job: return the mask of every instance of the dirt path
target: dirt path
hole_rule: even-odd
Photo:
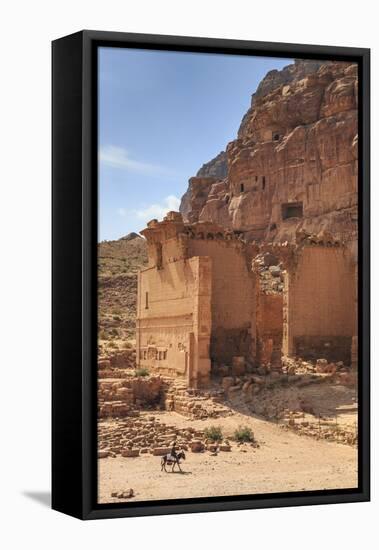
[[[175,413],[163,412],[158,414],[161,421],[181,427],[186,426],[204,428],[211,424],[221,426],[226,437],[230,436],[239,425],[250,425],[261,448],[255,449],[248,445],[239,448],[233,444],[231,452],[221,452],[216,456],[211,456],[210,452],[198,453],[187,452],[183,467],[185,474],[173,474],[160,471],[160,458],[147,454],[134,458],[108,458],[99,460],[99,502],[120,502],[120,499],[110,497],[112,492],[133,488],[135,495],[132,501],[143,500],[198,497],[326,489],[343,488],[354,488],[357,484],[357,450],[353,447],[300,436],[281,429],[276,425],[261,419],[238,413],[232,416],[215,420],[191,421]]]

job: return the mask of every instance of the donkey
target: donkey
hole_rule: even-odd
[[[177,453],[176,457],[172,456],[171,454],[167,454],[163,456],[162,455],[161,464],[161,471],[163,471],[167,472],[166,467],[166,465],[172,465],[172,472],[174,471],[175,465],[178,465],[179,471],[182,472],[182,470],[180,466],[180,461],[181,459],[185,460],[185,454],[183,450],[182,450]]]

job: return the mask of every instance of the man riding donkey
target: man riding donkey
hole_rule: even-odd
[[[184,451],[180,450],[181,451],[177,452],[177,447],[176,440],[173,440],[170,446],[171,448],[170,453],[166,455],[163,456],[161,462],[161,470],[165,470],[166,472],[166,464],[172,465],[172,471],[174,471],[174,468],[176,464],[177,464],[180,471],[182,471],[180,465],[180,461],[181,459],[185,460],[185,455]]]

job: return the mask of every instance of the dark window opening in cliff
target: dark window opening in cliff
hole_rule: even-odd
[[[266,186],[266,180],[264,175],[262,178],[262,190],[264,190]]]
[[[147,291],[145,294],[145,309],[148,309],[149,307],[149,296]]]
[[[225,201],[228,205],[229,199],[229,195],[226,195],[225,197]]]
[[[303,217],[303,205],[302,201],[297,203],[292,203],[282,204],[282,219],[285,220],[291,218],[299,218]]]
[[[274,133],[273,136],[273,141],[279,141],[280,137],[280,134],[276,133]]]
[[[242,194],[244,191],[244,185],[242,182],[240,185],[240,190]]]

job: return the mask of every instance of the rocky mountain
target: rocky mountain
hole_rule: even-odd
[[[227,175],[227,159],[226,152],[222,151],[214,158],[210,161],[204,164],[197,173],[195,177],[213,177],[221,179],[225,178]]]
[[[357,155],[358,144],[357,101],[358,84],[356,64],[341,62],[326,62],[297,60],[280,71],[270,71],[262,81],[252,97],[251,106],[243,118],[237,138],[228,144],[222,160],[227,166],[220,172],[207,169],[218,157],[205,165],[189,182],[189,187],[182,201],[181,210],[187,221],[211,221],[231,229],[242,231],[247,240],[294,241],[297,230],[302,229],[311,233],[330,232],[354,246],[357,233]]]
[[[117,339],[131,340],[135,339],[135,325],[137,290],[137,271],[147,264],[147,249],[145,239],[135,233],[131,233],[125,237],[115,241],[104,241],[98,244],[98,322],[100,339],[110,344]]]
[[[200,178],[206,178],[207,191],[213,180],[214,181],[225,178],[227,175],[227,156],[225,151],[223,151],[210,161],[204,164],[198,171],[195,178],[190,178],[189,183],[189,188],[183,196],[181,200],[180,211],[183,215],[185,221],[189,221],[188,216],[192,209],[193,198],[191,198],[192,188],[191,180],[198,182]],[[208,193],[204,192],[204,199]]]

